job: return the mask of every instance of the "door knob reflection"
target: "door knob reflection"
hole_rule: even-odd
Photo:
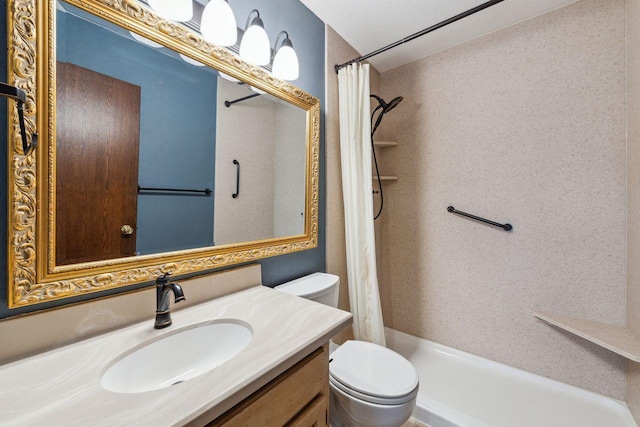
[[[129,235],[133,234],[134,230],[130,225],[123,225],[121,229],[121,233],[125,236],[129,236]]]

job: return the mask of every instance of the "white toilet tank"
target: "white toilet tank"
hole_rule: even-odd
[[[339,277],[335,275],[326,273],[314,273],[309,275],[284,283],[275,287],[275,289],[284,292],[311,300],[333,307],[337,307],[338,303],[339,289]]]

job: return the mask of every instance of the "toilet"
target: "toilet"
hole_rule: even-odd
[[[409,419],[415,406],[418,389],[418,373],[410,362],[396,352],[379,345],[367,342],[349,340],[339,347],[332,343],[329,368],[330,373],[329,378],[331,393],[331,427],[399,427]],[[325,273],[315,273],[274,287],[277,290],[335,307],[338,303],[339,276]]]

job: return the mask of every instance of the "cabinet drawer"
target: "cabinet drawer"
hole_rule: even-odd
[[[328,367],[327,354],[324,348],[319,348],[297,364],[248,398],[208,425],[208,427],[224,426],[228,427],[283,426],[303,410],[320,393],[326,394],[325,388],[328,383]]]
[[[286,427],[326,427],[328,424],[328,408],[327,406],[329,401],[324,394],[315,397],[317,398],[301,413],[288,423]]]

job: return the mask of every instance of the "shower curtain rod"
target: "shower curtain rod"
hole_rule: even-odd
[[[367,59],[410,41],[434,31],[490,7],[504,1],[505,0],[492,0],[466,11],[446,20],[427,28],[379,49],[363,56],[351,60],[345,63],[334,66],[336,73],[342,68],[352,64],[361,62]]]

